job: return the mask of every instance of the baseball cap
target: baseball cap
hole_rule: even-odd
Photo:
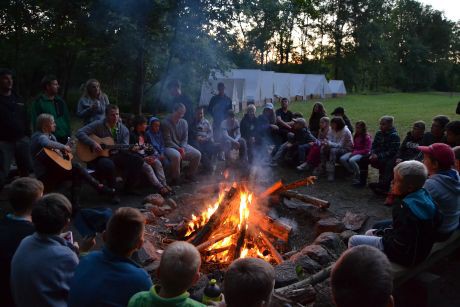
[[[344,108],[342,107],[339,107],[335,108],[333,112],[330,114],[334,115],[339,114],[344,114],[345,112]]]
[[[437,161],[440,169],[448,169],[452,167],[455,163],[455,158],[454,153],[451,147],[446,144],[442,143],[435,143],[429,146],[419,146],[416,148],[425,154],[429,154],[433,159]]]
[[[269,109],[273,110],[273,108],[274,108],[272,103],[266,103],[264,107],[264,109]]]

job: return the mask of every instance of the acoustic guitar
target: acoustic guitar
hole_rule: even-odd
[[[136,146],[140,146],[146,150],[150,150],[151,146],[150,144],[141,145],[135,144],[115,144],[115,143],[112,137],[99,138],[95,135],[90,135],[89,137],[100,145],[103,150],[99,152],[97,152],[90,146],[80,141],[77,141],[76,154],[79,159],[84,162],[90,162],[94,160],[99,157],[110,157],[112,151],[117,150],[123,150],[130,149]]]
[[[37,155],[37,158],[45,159],[53,161],[56,164],[62,168],[66,170],[71,170],[72,168],[72,161],[73,157],[72,153],[67,153],[67,152],[63,150],[47,148],[43,148]],[[66,145],[70,147],[74,146],[73,145],[73,141],[69,139]]]

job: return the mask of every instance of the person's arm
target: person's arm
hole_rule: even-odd
[[[364,141],[363,148],[358,150],[354,150],[353,153],[355,155],[365,155],[369,154],[371,146],[371,139],[369,135],[366,135]]]
[[[236,141],[228,134],[228,131],[226,125],[226,120],[224,120],[221,125],[222,135],[223,139],[232,142]]]
[[[235,131],[235,135],[234,133],[235,137],[235,141],[240,141],[238,140],[242,137],[241,136],[240,126],[237,120],[235,120],[235,126],[236,124]]]
[[[377,154],[378,148],[378,144],[380,143],[380,139],[383,137],[380,131],[378,131],[375,135],[373,143],[372,141],[371,150],[371,154]]]
[[[100,121],[95,121],[79,129],[76,133],[76,138],[83,143],[89,146],[93,147],[97,143],[88,136],[95,134],[96,134],[97,128],[100,123],[98,122]]]
[[[76,114],[78,117],[83,119],[89,117],[93,112],[91,105],[88,99],[83,97],[79,100],[77,107],[77,111]]]
[[[391,135],[389,139],[389,144],[390,142],[388,149],[379,153],[378,156],[379,160],[383,160],[389,158],[393,158],[397,153],[399,149],[400,145],[400,139],[398,135],[396,134],[391,134]]]
[[[402,159],[402,158],[407,150],[407,144],[409,136],[408,134],[404,139],[400,147],[399,148],[397,153],[396,156],[397,159]]]
[[[184,137],[180,144],[181,147],[185,147],[188,143],[188,124],[186,120],[184,120],[183,123],[183,129],[186,130],[182,133],[184,133]]]
[[[207,140],[213,141],[213,131],[212,126],[209,122],[209,121],[206,120],[206,123],[208,127],[208,131],[206,136]]]
[[[56,141],[51,140],[47,135],[43,134],[38,137],[38,143],[39,143],[41,147],[51,149],[65,150],[67,146]]]

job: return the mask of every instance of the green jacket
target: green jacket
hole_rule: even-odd
[[[189,298],[189,294],[190,293],[186,292],[176,297],[172,298],[163,298],[158,295],[159,286],[155,285],[148,291],[140,292],[136,294],[129,300],[128,307],[149,307],[153,306],[158,307],[206,307],[201,303],[196,301]]]
[[[66,137],[70,137],[71,135],[70,118],[68,108],[64,100],[58,96],[56,96],[53,101],[43,94],[42,93],[32,104],[30,114],[31,122],[33,126],[33,130],[36,131],[36,123],[37,117],[41,114],[45,113],[53,115],[56,123],[56,130],[54,133],[57,139],[62,139]]]

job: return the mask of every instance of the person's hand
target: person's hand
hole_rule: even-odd
[[[278,131],[279,129],[280,128],[276,125],[272,124],[270,126],[272,130]]]
[[[141,146],[137,145],[136,145],[132,147],[132,151],[137,152],[141,150]]]
[[[148,156],[144,158],[144,160],[147,164],[152,165],[154,163],[155,159],[153,156]]]
[[[308,145],[313,146],[315,143],[316,142],[309,142]]]
[[[182,159],[185,157],[185,149],[183,148],[179,148],[178,150],[180,154]]]
[[[256,139],[255,141],[255,137],[250,137],[249,141],[250,139],[250,143],[255,143]]]
[[[232,147],[235,149],[239,149],[240,147],[240,146],[239,142],[235,141],[232,142]]]
[[[98,107],[97,103],[92,103],[91,105],[91,109],[94,110],[96,110]]]
[[[286,146],[289,148],[293,146],[293,144],[292,143],[288,143]]]
[[[64,147],[64,150],[68,153],[72,152],[71,151],[71,147],[67,145]]]
[[[369,158],[371,160],[377,160],[378,158],[379,157],[375,154],[371,154]]]
[[[97,152],[99,152],[103,151],[102,147],[96,142],[94,142],[93,145],[93,150]]]
[[[398,158],[399,159],[396,159],[395,163],[398,164],[402,162],[402,159]]]
[[[96,244],[95,236],[86,236],[88,237],[84,237],[79,243],[79,252],[81,253],[85,253],[87,252],[95,246]]]

